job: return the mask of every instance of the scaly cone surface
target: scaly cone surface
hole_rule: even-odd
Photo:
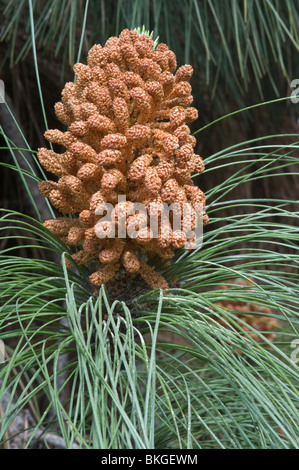
[[[195,140],[187,124],[198,118],[198,111],[190,106],[193,100],[189,83],[193,70],[189,64],[177,69],[176,56],[165,44],[159,44],[155,50],[154,41],[147,35],[125,29],[119,36],[110,38],[104,47],[95,44],[89,51],[87,65],[78,63],[73,66],[77,81],[66,83],[62,93],[62,101],[55,104],[55,111],[59,120],[69,127],[69,131],[49,130],[45,133],[46,140],[65,147],[66,151],[62,155],[42,147],[38,152],[38,159],[45,169],[59,177],[59,181],[45,181],[39,184],[40,191],[60,212],[76,214],[76,218],[64,217],[46,221],[44,225],[68,245],[82,248],[71,256],[77,264],[86,264],[92,260],[99,259],[98,270],[90,275],[90,282],[98,287],[113,278],[121,266],[129,273],[139,272],[151,288],[168,288],[166,280],[146,263],[145,259],[158,254],[163,260],[173,257],[175,249],[183,247],[188,239],[188,233],[183,223],[180,230],[173,228],[171,219],[168,224],[162,224],[163,204],[177,203],[181,206],[189,202],[191,224],[194,228],[197,222],[194,204],[205,204],[205,197],[202,191],[192,183],[191,176],[194,172],[201,173],[204,169],[202,158],[194,153]],[[113,204],[117,233],[120,217],[125,217],[127,227],[132,226],[139,231],[137,238],[123,237],[109,238],[111,227],[98,213],[98,209],[108,203]],[[148,218],[154,215],[159,219],[159,234],[154,238]],[[148,217],[141,213],[131,214],[132,205],[137,202],[146,205]],[[118,195],[125,196],[126,202],[119,202]],[[204,213],[203,224],[208,223],[208,216]]]

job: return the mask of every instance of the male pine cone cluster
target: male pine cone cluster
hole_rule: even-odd
[[[278,326],[278,321],[273,315],[273,311],[268,307],[250,302],[239,300],[224,300],[216,304],[227,310],[236,311],[239,313],[238,317],[240,321],[237,320],[238,325],[255,341],[260,343],[264,340],[257,332],[262,332],[266,334],[268,340],[272,342],[276,338],[275,330]],[[253,282],[242,279],[238,279],[235,281],[229,281],[230,284],[226,283],[218,287],[222,289],[228,289],[233,287],[233,285],[250,288],[254,286]],[[218,322],[227,327],[227,323],[218,319]],[[249,314],[246,312],[254,312],[254,314]],[[257,330],[256,334],[252,329]]]
[[[203,160],[193,151],[196,141],[187,125],[198,117],[197,109],[190,107],[193,100],[189,83],[193,70],[189,64],[177,69],[176,56],[165,44],[159,44],[155,50],[154,41],[146,34],[140,34],[126,29],[117,37],[110,38],[104,47],[95,44],[88,53],[88,65],[77,63],[74,67],[76,83],[67,82],[62,92],[62,101],[55,104],[55,111],[59,120],[69,127],[69,131],[49,130],[45,133],[46,140],[65,147],[66,151],[62,155],[42,147],[38,152],[39,161],[48,171],[59,177],[58,182],[46,181],[39,184],[40,191],[60,212],[78,214],[75,218],[65,217],[45,221],[45,226],[68,245],[82,248],[71,256],[77,264],[85,264],[98,258],[100,268],[90,276],[90,282],[98,287],[113,278],[121,266],[129,273],[139,272],[151,288],[168,288],[167,281],[144,261],[155,254],[166,260],[172,257],[175,249],[183,247],[188,237],[182,224],[181,230],[174,230],[170,222],[168,228],[160,224],[158,238],[153,238],[148,221],[140,215],[130,213],[130,206],[136,202],[145,204],[149,214],[154,213],[161,217],[163,203],[177,203],[181,205],[188,202],[191,208],[190,215],[194,227],[197,221],[194,205],[200,203],[204,208],[205,198],[203,192],[192,183],[191,176],[194,172],[201,173],[204,169]],[[140,228],[137,238],[99,238],[95,229],[110,232],[106,222],[101,228],[101,215],[96,214],[98,207],[106,203],[112,204],[116,215],[125,214],[127,224],[133,224]],[[119,202],[118,195],[124,195],[127,202]],[[203,217],[203,224],[209,222],[206,213]]]

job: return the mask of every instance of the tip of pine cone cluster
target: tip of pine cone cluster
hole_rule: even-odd
[[[163,217],[165,204],[175,204],[180,208],[189,203],[188,219],[193,230],[199,218],[195,208],[199,203],[204,211],[205,198],[203,192],[192,183],[192,174],[204,172],[203,159],[193,151],[197,140],[191,134],[188,124],[197,119],[199,113],[191,105],[193,101],[189,81],[193,72],[191,65],[184,65],[178,68],[175,54],[164,44],[155,45],[149,35],[126,29],[118,36],[110,38],[104,46],[94,45],[89,51],[86,65],[80,63],[74,64],[75,82],[67,82],[62,92],[62,100],[54,105],[58,120],[69,127],[67,131],[49,130],[44,134],[48,141],[65,147],[65,152],[60,154],[45,148],[38,149],[38,158],[44,168],[58,177],[58,181],[45,181],[39,184],[40,191],[59,212],[76,215],[71,218],[65,216],[46,221],[45,225],[66,244],[80,249],[71,256],[75,263],[83,265],[98,259],[98,269],[90,275],[90,282],[97,287],[106,283],[115,276],[120,267],[130,273],[139,273],[151,288],[168,288],[167,281],[148,264],[147,260],[157,255],[162,259],[172,258],[176,249],[181,248],[190,240],[194,241],[194,233],[182,222],[181,226],[174,227],[173,218],[166,222]],[[134,239],[126,234],[119,237],[120,227],[117,217],[112,237],[112,224],[104,218],[105,211],[99,211],[108,204],[112,206],[114,215],[122,214],[125,218],[125,227],[139,229],[138,234]],[[159,223],[156,237],[151,229],[150,219],[153,215]],[[132,206],[137,203],[142,204],[148,212],[133,211]],[[202,224],[208,223],[208,216],[203,212]],[[125,197],[125,202],[120,202],[119,196]]]

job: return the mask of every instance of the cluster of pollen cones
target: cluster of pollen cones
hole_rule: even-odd
[[[184,246],[188,240],[188,232],[183,223],[180,229],[174,229],[171,218],[168,224],[160,223],[158,237],[153,237],[149,223],[149,216],[155,215],[161,219],[164,205],[176,203],[181,206],[187,203],[190,208],[189,215],[192,231],[198,222],[198,216],[194,208],[199,203],[204,209],[205,197],[202,191],[192,183],[191,176],[204,170],[202,158],[194,153],[195,140],[187,124],[198,118],[197,110],[190,106],[193,100],[189,83],[193,70],[189,64],[177,69],[176,56],[165,44],[160,44],[155,48],[153,40],[146,34],[140,34],[126,29],[117,37],[110,38],[104,47],[95,44],[89,51],[87,65],[77,63],[74,67],[76,81],[67,83],[62,92],[62,101],[55,104],[55,111],[59,120],[69,127],[69,131],[49,130],[45,133],[46,140],[65,147],[66,151],[60,154],[45,148],[38,149],[38,159],[45,169],[59,177],[58,181],[44,181],[39,184],[40,191],[57,210],[65,214],[76,214],[46,221],[45,226],[69,246],[80,247],[71,257],[78,265],[85,265],[92,260],[98,260],[98,270],[90,275],[90,282],[98,287],[113,278],[120,268],[129,273],[139,273],[151,288],[168,288],[168,283],[145,261],[156,255],[163,259],[172,259],[175,250]],[[125,217],[127,226],[131,224],[139,230],[137,238],[121,237],[109,238],[109,223],[100,221],[104,214],[99,214],[99,207],[108,203],[113,205],[117,231],[118,216]],[[131,211],[133,203],[142,203],[148,210],[148,218],[141,213]],[[202,223],[208,223],[208,216],[203,212]],[[119,203],[119,196],[125,196],[125,200]]]

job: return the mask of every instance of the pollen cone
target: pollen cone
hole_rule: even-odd
[[[38,152],[38,158],[44,168],[58,177],[58,181],[47,181],[40,183],[39,189],[58,211],[75,216],[46,221],[45,225],[67,245],[81,247],[72,257],[77,264],[86,264],[93,260],[98,260],[98,269],[90,275],[90,282],[97,286],[112,280],[120,268],[130,273],[139,273],[151,288],[167,288],[168,284],[163,277],[147,264],[148,258],[157,255],[164,259],[173,258],[174,251],[188,242],[196,242],[193,231],[198,219],[195,207],[199,203],[204,211],[205,198],[203,192],[192,183],[191,175],[205,170],[201,156],[194,154],[195,138],[190,135],[189,123],[197,119],[197,110],[191,106],[193,100],[189,82],[193,71],[190,64],[177,68],[176,55],[164,44],[159,44],[156,48],[150,36],[125,29],[119,36],[110,38],[104,46],[94,45],[89,52],[86,66],[78,62],[74,67],[76,80],[66,84],[62,92],[62,100],[55,105],[56,117],[70,129],[65,132],[54,130],[46,131],[45,136],[48,141],[65,147],[65,153],[57,153],[42,147]],[[189,223],[174,224],[173,215],[165,223],[164,204],[175,204],[179,212],[187,204],[189,208],[187,216]],[[110,203],[115,223],[108,220],[104,208]],[[151,230],[150,217],[157,218],[157,234]],[[145,212],[133,210],[136,203],[144,204]],[[138,232],[136,237],[129,236],[129,228]],[[203,224],[208,222],[207,214],[203,214]]]

